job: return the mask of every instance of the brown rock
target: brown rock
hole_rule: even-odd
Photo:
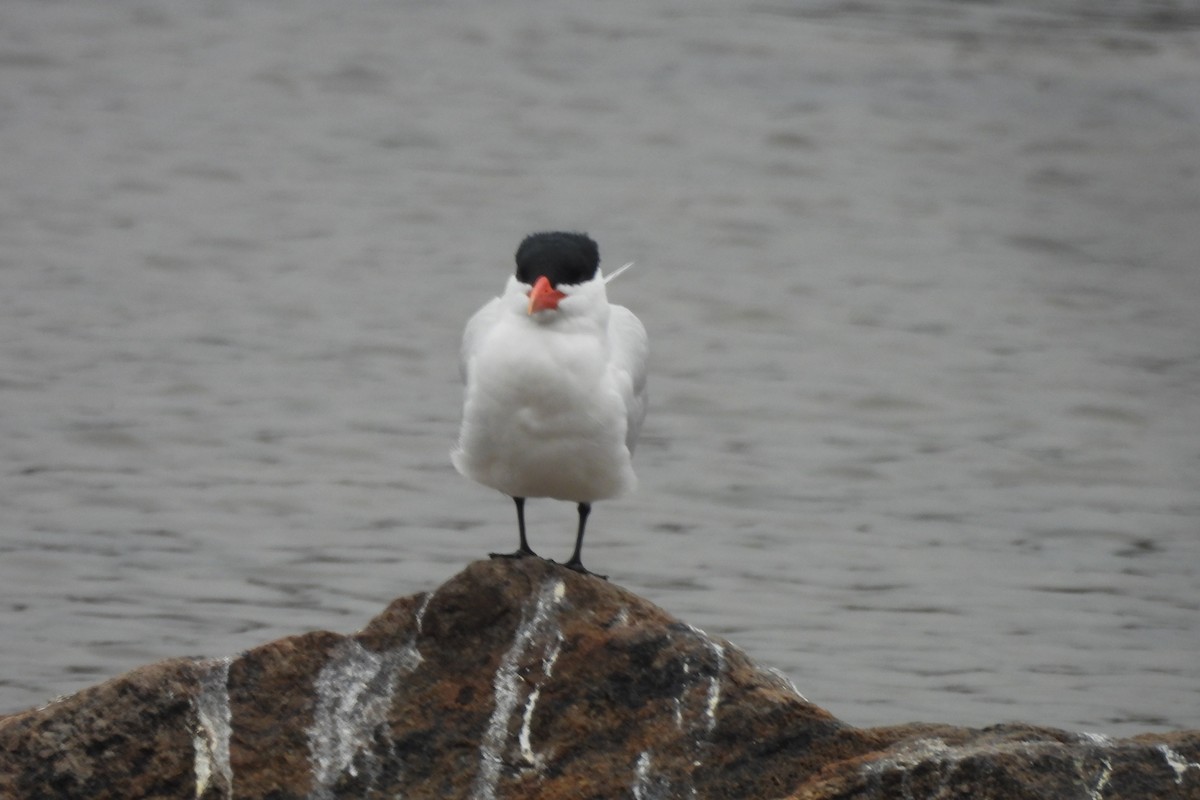
[[[758,668],[731,644],[710,638],[619,587],[536,559],[477,562],[433,593],[397,600],[358,634],[311,633],[274,642],[230,659],[170,661],[144,668],[46,706],[0,719],[0,798],[12,798],[395,798],[633,798],[645,800],[676,798],[1200,798],[1200,731],[1120,740],[1025,726],[1001,726],[980,730],[931,725],[856,730],[800,697],[786,680]]]

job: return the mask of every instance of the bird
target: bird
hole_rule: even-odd
[[[638,484],[631,460],[647,409],[648,339],[643,323],[627,308],[608,302],[606,284],[632,264],[627,264],[606,278],[601,270],[598,245],[585,233],[554,231],[529,234],[515,252],[516,268],[501,294],[483,305],[466,323],[460,351],[460,370],[465,385],[460,433],[450,460],[461,475],[510,496],[515,503],[520,546],[512,553],[490,553],[491,558],[536,557],[527,540],[524,511],[526,498],[548,498],[576,503],[578,516],[574,553],[563,565],[581,574],[592,574],[582,565],[581,550],[592,503],[632,492]]]

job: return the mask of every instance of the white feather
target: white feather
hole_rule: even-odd
[[[616,270],[610,275],[603,278],[604,282],[606,285],[614,280],[624,272],[634,266],[634,262],[628,262]]]
[[[646,412],[647,337],[644,327],[629,309],[608,303],[605,286],[628,265],[607,278],[602,275],[579,285],[558,287],[566,294],[556,311],[527,314],[527,285],[510,276],[503,294],[484,305],[466,324],[461,351],[461,366],[465,384],[463,419],[457,448],[452,453],[452,461],[462,475],[515,497],[548,497],[584,504],[629,492],[637,485],[630,458]]]

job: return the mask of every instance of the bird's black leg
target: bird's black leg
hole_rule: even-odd
[[[524,515],[524,509],[525,497],[513,497],[516,507],[519,530],[519,546],[518,550],[512,553],[505,554],[497,553],[489,553],[490,558],[522,558],[536,555],[529,546],[527,542]]]
[[[583,565],[581,559],[581,552],[587,518],[590,513],[591,507],[589,503],[578,503],[578,509],[579,521],[576,542],[574,552],[570,560],[563,565],[581,574],[590,575],[607,580],[607,576],[590,573]]]

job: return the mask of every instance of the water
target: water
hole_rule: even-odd
[[[639,493],[596,506],[586,549],[589,566],[788,674],[806,696],[856,725],[932,720],[974,725],[1016,720],[1119,735],[1200,726],[1200,488],[1200,33],[1192,4],[980,3],[610,2],[568,7],[539,3],[272,2],[16,2],[0,7],[0,693],[0,711],[19,710],[154,660],[186,655],[217,657],[310,628],[355,631],[392,598],[435,587],[476,557],[516,543],[510,501],[457,477],[447,461],[458,423],[457,343],[467,315],[501,288],[519,238],[535,228],[588,229],[609,266],[638,261],[609,291],[645,321],[654,347],[651,406],[637,458]],[[560,560],[570,554],[575,512],[568,504],[530,501],[532,546]]]

